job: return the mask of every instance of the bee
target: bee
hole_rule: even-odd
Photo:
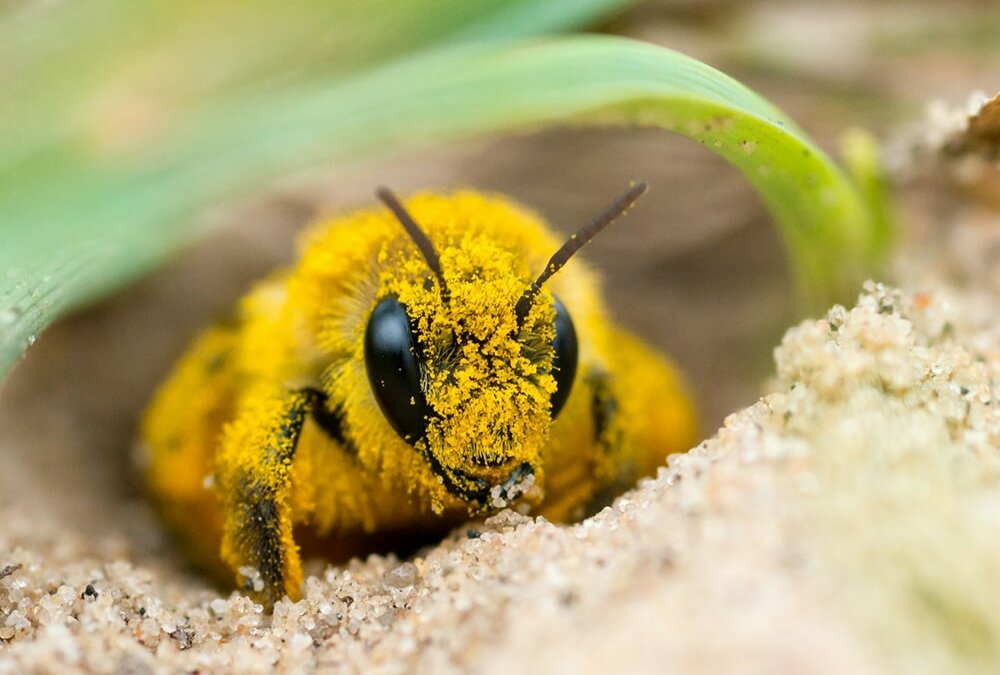
[[[304,233],[297,263],[260,281],[240,302],[231,317],[202,332],[155,395],[143,419],[141,438],[149,492],[165,520],[203,565],[220,571],[265,605],[300,596],[303,555],[317,553],[342,559],[384,546],[401,546],[423,532],[445,532],[468,518],[511,506],[559,522],[582,517],[660,466],[668,454],[688,449],[695,439],[694,412],[675,368],[608,318],[594,273],[580,261],[562,268],[595,234],[627,211],[646,188],[639,182],[615,199],[606,210],[560,245],[542,219],[505,198],[471,191],[417,194],[403,203],[384,187],[375,193],[383,205],[319,223]]]

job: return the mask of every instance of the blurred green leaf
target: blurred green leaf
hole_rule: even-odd
[[[632,0],[498,0],[463,2],[451,0],[213,0],[79,0],[67,3],[24,2],[0,18],[0,128],[17,131],[0,137],[0,170],[86,129],[128,139],[153,122],[171,123],[178,118],[196,114],[200,108],[233,91],[322,77],[327,81],[400,58],[414,51],[465,42],[533,36],[581,27],[629,4]]]
[[[887,166],[878,142],[872,135],[863,129],[850,128],[840,138],[840,155],[848,173],[856,185],[869,213],[869,227],[867,231],[868,245],[873,259],[879,260],[887,257],[894,242],[894,225],[896,218],[893,210]]]
[[[575,37],[515,43],[457,43],[347,77],[342,71],[311,70],[305,75],[223,87],[216,97],[193,93],[198,105],[145,108],[142,99],[121,103],[131,124],[102,126],[103,117],[85,120],[65,137],[51,136],[0,174],[0,222],[4,241],[0,261],[7,278],[0,279],[0,367],[4,372],[39,330],[70,307],[102,295],[145,272],[191,236],[190,223],[199,208],[305,166],[377,155],[482,134],[528,129],[555,123],[650,125],[666,128],[701,142],[742,170],[763,196],[776,218],[791,256],[793,272],[803,298],[817,305],[856,292],[858,281],[877,264],[880,251],[872,238],[870,215],[854,184],[778,110],[731,78],[683,55],[634,41],[607,37]],[[529,3],[511,3],[505,20],[527,33]],[[484,20],[481,30],[466,22],[466,34],[487,35],[499,24]]]

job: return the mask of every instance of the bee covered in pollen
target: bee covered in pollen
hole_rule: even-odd
[[[470,517],[510,506],[560,522],[580,517],[660,467],[669,453],[686,450],[695,441],[694,415],[683,385],[670,364],[608,319],[594,274],[579,260],[562,268],[594,235],[626,211],[646,188],[636,183],[561,246],[541,219],[505,198],[468,191],[450,195],[420,194],[402,203],[385,188],[376,192],[384,206],[321,222],[304,234],[298,263],[259,282],[240,302],[231,318],[207,329],[198,337],[158,391],[144,418],[141,441],[149,488],[160,512],[200,562],[232,577],[264,604],[300,596],[303,552],[343,558],[411,539],[415,533],[442,532]]]

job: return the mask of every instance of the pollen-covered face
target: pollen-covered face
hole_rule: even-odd
[[[525,263],[487,237],[469,234],[443,248],[437,274],[410,248],[386,252],[390,270],[379,283],[379,297],[366,326],[365,356],[370,385],[384,415],[396,432],[418,451],[449,493],[475,507],[500,507],[529,491],[541,472],[539,460],[551,422],[568,395],[576,368],[576,340],[571,318],[558,300],[547,294],[539,295],[520,319],[516,307],[531,282]]]

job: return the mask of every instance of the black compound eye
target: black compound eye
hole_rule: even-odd
[[[557,388],[551,397],[551,415],[553,419],[558,415],[569,397],[576,373],[578,357],[578,345],[574,325],[567,310],[558,298],[554,298],[554,304],[556,312],[555,323],[553,374],[556,381]]]
[[[368,321],[365,336],[365,364],[371,388],[383,414],[395,430],[403,439],[412,444],[423,438],[426,432],[430,410],[421,387],[421,375],[415,340],[405,308],[395,298],[390,297],[382,300],[377,304]]]

